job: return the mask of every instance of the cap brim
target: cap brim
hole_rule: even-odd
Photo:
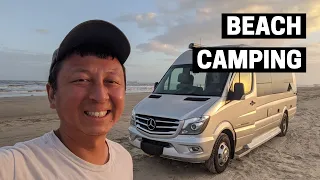
[[[77,46],[85,44],[98,44],[102,45],[107,48],[114,53],[117,58],[121,64],[125,63],[130,54],[131,49],[130,44],[127,38],[124,34],[119,28],[112,24],[108,22],[101,20],[89,20],[78,25],[71,30],[64,39],[60,45],[57,58],[62,58],[67,53]]]

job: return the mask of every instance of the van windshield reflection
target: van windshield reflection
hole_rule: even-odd
[[[175,65],[170,68],[163,77],[157,86],[153,93],[160,94],[184,95],[201,96],[221,96],[223,92],[225,85],[229,75],[230,74],[226,72],[222,72],[194,73],[192,71],[192,65]]]

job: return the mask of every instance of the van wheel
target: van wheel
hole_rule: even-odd
[[[223,172],[227,167],[229,163],[230,159],[230,155],[231,149],[229,137],[224,133],[221,133],[217,139],[213,148],[212,153],[210,157],[205,163],[206,168],[212,173],[216,173],[219,174]]]
[[[285,136],[287,132],[288,128],[288,117],[287,113],[284,113],[280,126],[281,131],[279,135],[277,136],[281,137]]]

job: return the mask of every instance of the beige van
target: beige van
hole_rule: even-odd
[[[132,117],[129,129],[130,135],[129,139],[131,144],[148,154],[192,163],[204,163],[209,171],[215,173],[222,173],[227,167],[230,159],[240,158],[255,148],[276,136],[285,136],[287,132],[289,123],[296,113],[297,103],[297,91],[295,73],[229,73],[225,72],[197,73],[192,73],[192,50],[188,50],[178,57],[161,79],[159,83],[155,83],[155,90],[135,106],[132,112]]]

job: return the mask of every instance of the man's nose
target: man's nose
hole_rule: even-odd
[[[90,95],[90,99],[99,103],[102,103],[108,100],[109,100],[108,88],[103,84],[105,83],[97,83],[93,85],[91,89]]]

